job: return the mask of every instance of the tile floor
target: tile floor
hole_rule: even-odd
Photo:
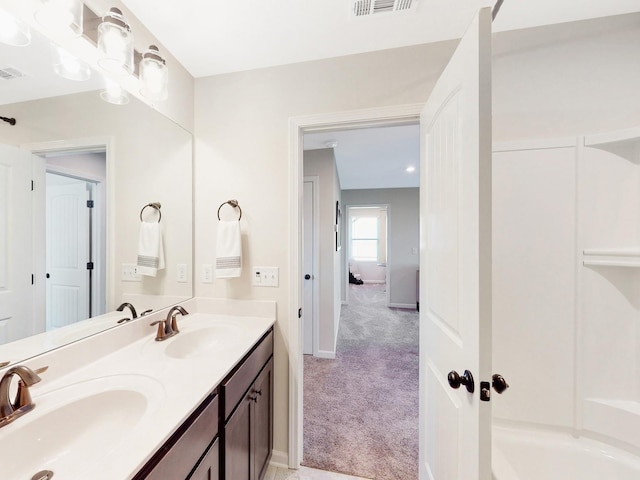
[[[361,477],[356,477],[337,473],[314,469],[306,467],[302,467],[298,470],[290,470],[285,468],[277,467],[270,465],[266,473],[264,480],[368,480]]]

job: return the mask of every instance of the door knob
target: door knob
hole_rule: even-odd
[[[492,386],[494,389],[498,394],[502,394],[509,386],[505,379],[499,374],[494,374],[492,377]]]
[[[311,279],[311,275],[309,274],[305,274],[304,278],[307,280]]]
[[[455,389],[459,389],[460,385],[464,385],[469,393],[473,393],[475,389],[474,379],[472,374],[469,370],[465,370],[461,377],[454,369],[448,375],[448,382],[451,387]]]

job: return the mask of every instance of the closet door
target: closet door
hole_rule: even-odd
[[[435,480],[489,480],[491,476],[491,414],[489,403],[480,400],[480,382],[491,380],[491,71],[491,10],[487,8],[481,10],[461,40],[450,62],[439,79],[421,115],[421,192],[420,347],[420,478]],[[471,375],[474,380],[475,388],[471,388]]]

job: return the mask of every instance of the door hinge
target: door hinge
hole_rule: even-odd
[[[35,275],[33,274],[31,274],[31,284],[34,285],[35,283]]]
[[[298,313],[298,318],[301,318],[302,316],[302,308],[299,308]]]
[[[94,268],[94,263],[92,262],[88,262],[87,265],[87,270],[93,270]]]
[[[34,191],[34,180],[31,180],[31,191]]]
[[[94,208],[94,200],[87,200],[87,208]]]

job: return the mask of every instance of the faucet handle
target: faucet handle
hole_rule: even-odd
[[[153,326],[158,325],[157,330],[157,332],[155,340],[158,341],[164,340],[165,334],[165,319],[161,319],[150,323],[150,326]]]
[[[27,378],[19,376],[18,384],[16,394],[12,406],[15,411],[26,406],[34,405],[30,394],[29,387],[41,381],[40,374],[46,371],[50,367],[44,366],[31,371],[32,374],[27,376]]]
[[[171,318],[170,327],[173,332],[177,334],[179,331],[177,323],[177,314],[173,314]]]

